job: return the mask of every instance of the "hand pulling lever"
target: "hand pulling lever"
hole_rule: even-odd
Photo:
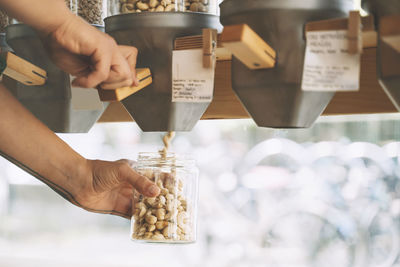
[[[152,83],[152,79],[151,72],[149,68],[139,68],[141,69],[136,69],[137,77],[139,81],[139,85],[136,87],[130,86],[132,87],[124,87],[113,90],[100,89],[98,90],[100,98],[101,101],[105,102],[109,102],[120,101],[135,93],[148,86]]]
[[[0,54],[0,75],[3,74],[27,86],[40,86],[45,84],[47,79],[47,72],[44,70],[25,60],[10,52],[5,52]],[[146,68],[141,69],[137,69],[137,77],[139,81],[139,86],[135,87],[125,87],[112,90],[106,90],[100,89],[98,90],[101,101],[107,102],[116,101],[120,101],[146,87],[152,83],[152,78],[150,69]]]

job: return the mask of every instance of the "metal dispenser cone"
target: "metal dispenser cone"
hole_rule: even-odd
[[[276,63],[274,68],[262,70],[251,70],[234,57],[232,61],[232,85],[235,92],[258,126],[277,128],[302,128],[311,126],[327,106],[334,94],[330,92],[304,92],[301,88],[302,75],[305,50],[304,25],[308,22],[333,18],[347,17],[353,6],[353,2],[349,0],[322,0],[318,1],[308,0],[303,1],[291,0],[249,0],[245,1],[239,0],[226,0],[220,5],[221,11],[221,22],[224,26],[240,24],[247,24],[266,42],[277,52]]]
[[[174,40],[178,37],[194,35],[201,35],[203,28],[220,29],[219,18],[213,15],[197,13],[169,12],[162,13],[154,12],[126,14],[109,17],[105,20],[106,30],[120,45],[129,45],[137,47],[139,51],[137,62],[137,68],[149,67],[152,73],[153,82],[150,86],[126,98],[122,103],[141,129],[146,132],[175,131],[190,131],[200,119],[211,102],[203,103],[178,103],[172,102],[172,53],[174,46]]]
[[[381,85],[398,110],[400,111],[400,30],[400,1],[396,0],[363,0],[362,3],[363,8],[373,15],[375,19],[379,33],[377,53],[377,67],[379,80]],[[397,48],[390,42],[386,41],[390,39],[397,43]],[[391,35],[398,35],[394,39]]]
[[[91,107],[79,107],[73,102],[70,76],[55,66],[48,56],[41,41],[35,32],[28,26],[21,24],[7,26],[7,42],[16,54],[47,71],[48,77],[45,85],[41,86],[27,86],[5,77],[4,82],[9,89],[18,100],[40,120],[53,131],[59,133],[87,133],[101,116],[108,104],[99,102]],[[98,95],[96,91],[88,97],[89,100],[97,101]]]

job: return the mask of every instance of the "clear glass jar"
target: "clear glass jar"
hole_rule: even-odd
[[[131,238],[135,241],[155,243],[192,243],[196,241],[197,208],[198,192],[198,170],[193,160],[176,156],[175,154],[171,153],[164,158],[158,153],[140,153],[136,169],[140,173],[156,183],[160,187],[161,191],[160,196],[153,198],[147,198],[135,191],[133,199],[134,213],[132,217],[131,232]]]
[[[104,25],[104,20],[108,15],[108,11],[107,0],[74,0],[68,1],[66,2],[70,2],[71,7],[71,11],[77,10],[77,15],[81,17],[89,23],[95,25]]]
[[[77,1],[79,0],[64,0],[67,6],[71,11],[72,13],[77,14],[78,14],[78,6]]]
[[[110,14],[114,15],[130,13],[153,12],[172,12],[176,11],[181,12],[197,12],[218,15],[218,9],[217,0],[109,0]]]
[[[90,24],[98,26],[104,26],[104,19],[108,16],[108,11],[107,0],[64,0],[67,6],[71,11],[73,13],[81,17]],[[17,19],[12,19],[10,24],[18,24],[20,23]]]
[[[4,33],[5,32],[5,28],[10,24],[10,20],[7,14],[1,10],[0,11],[0,33]]]

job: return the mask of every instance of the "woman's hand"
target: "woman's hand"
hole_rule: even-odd
[[[75,192],[74,197],[77,205],[89,211],[117,215],[127,218],[130,218],[133,213],[132,209],[133,189],[137,190],[142,194],[149,197],[155,197],[160,193],[160,189],[147,178],[139,174],[132,169],[133,163],[126,160],[121,160],[116,162],[96,161],[88,161],[88,174],[79,178],[84,184],[78,192]]]
[[[77,16],[71,15],[63,23],[56,27],[54,31],[48,33],[42,38],[50,56],[55,64],[64,71],[76,77],[72,84],[76,86],[88,88],[94,88],[98,86],[104,89],[114,89],[126,86],[137,85],[135,69],[136,64],[137,50],[135,47],[123,46],[118,46],[114,40],[108,35],[90,25]]]
[[[42,37],[47,48],[56,65],[63,70],[77,77],[74,83],[77,86],[91,88],[99,86],[105,89],[114,89],[125,86],[137,85],[135,70],[137,50],[133,47],[118,47],[116,43],[111,37],[106,34],[101,32],[77,16],[71,13],[67,7],[64,0],[35,0],[33,5],[31,0],[0,0],[0,9],[7,12],[9,16],[17,19],[36,29]]]
[[[114,162],[88,160],[80,155],[37,119],[0,83],[0,106],[5,109],[0,114],[0,156],[4,157],[46,184],[61,196],[75,205],[93,212],[118,215],[129,219],[132,214],[132,198],[134,189],[147,197],[155,197],[160,193],[160,189],[148,179],[133,170],[133,163],[126,160],[122,160]]]

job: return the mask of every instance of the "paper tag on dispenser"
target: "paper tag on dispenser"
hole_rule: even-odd
[[[72,108],[76,110],[99,110],[103,109],[103,104],[101,101],[97,90],[95,89],[75,87],[74,88],[71,84],[71,96]],[[70,76],[70,77],[71,82],[74,78],[75,77]]]
[[[213,68],[203,68],[203,49],[194,49],[192,50],[185,50],[173,51],[172,88],[172,102],[200,103],[205,102],[211,102],[213,97],[214,85],[214,74],[215,72]]]
[[[306,33],[307,37],[307,44],[304,65],[302,83],[302,89],[305,91],[358,91],[360,80],[360,54],[348,54],[348,39],[346,30],[339,30],[337,31],[311,31]]]

